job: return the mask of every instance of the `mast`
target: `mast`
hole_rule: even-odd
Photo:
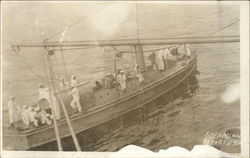
[[[138,44],[134,45],[135,53],[136,51],[135,55],[137,63],[139,67],[140,71],[146,71],[145,63],[144,59],[143,48],[141,44],[140,45],[139,36],[139,27],[138,12],[138,7],[136,4],[136,22],[137,26],[136,24],[137,32],[137,43]]]

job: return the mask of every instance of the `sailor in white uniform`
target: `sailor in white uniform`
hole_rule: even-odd
[[[139,65],[137,63],[135,67],[135,73],[134,71],[135,76],[138,80],[139,85],[140,85],[144,82],[144,78],[142,74],[139,69]]]
[[[39,99],[38,100],[46,99],[48,102],[49,103],[50,103],[50,99],[49,92],[48,88],[47,88],[42,84],[40,84],[39,87]]]
[[[79,84],[78,83],[76,76],[72,75],[71,78],[71,87],[75,87]]]
[[[185,49],[185,45],[178,45],[178,52],[177,50],[178,54],[177,57],[179,60],[183,59],[183,58],[185,55],[186,54]]]
[[[186,54],[189,59],[191,55],[190,44],[187,44],[185,45],[186,49]]]
[[[53,90],[51,95],[52,96],[50,96],[48,88],[47,88],[42,84],[40,84],[39,87],[39,100],[46,99],[48,102],[50,106],[50,108],[53,108],[54,114],[56,118],[56,119],[60,119],[60,114],[61,112],[60,107],[57,100],[55,95]]]
[[[124,91],[126,88],[126,77],[124,73],[125,72],[121,70],[117,77],[117,80],[120,85],[121,90]]]
[[[79,92],[77,87],[78,83],[77,79],[75,75],[72,75],[71,78],[71,83],[70,85],[72,88],[69,94],[72,95],[72,99],[71,104],[72,109],[75,110],[77,107],[78,111],[78,112],[82,112],[82,108],[80,104],[80,97]]]
[[[72,89],[70,93],[72,96],[71,106],[74,111],[77,107],[78,111],[78,112],[82,112],[82,108],[80,102],[80,97],[79,92],[77,87],[75,86],[76,87],[72,87]]]
[[[14,123],[18,121],[18,117],[20,112],[20,108],[17,104],[15,100],[15,97],[13,96],[11,96],[9,101],[8,102],[9,118],[10,123],[11,127],[14,127]]]
[[[170,52],[169,48],[165,49],[163,51],[163,58],[164,64],[164,68],[167,69],[168,65],[167,58],[168,60],[168,54],[169,56]]]
[[[156,60],[158,65],[158,69],[161,71],[165,70],[164,69],[164,65],[163,56],[163,50],[161,50],[157,52]]]
[[[69,84],[66,82],[65,78],[61,78],[60,81],[60,90],[62,90],[62,91],[68,88]]]
[[[56,95],[52,89],[51,93],[52,93],[51,97],[52,99],[51,106],[53,106],[54,114],[56,119],[59,120],[61,117],[61,110],[60,106],[56,97]]]
[[[33,123],[35,127],[38,127],[38,120],[35,119],[35,115],[36,115],[34,111],[33,110],[32,106],[28,106],[26,105],[25,104],[24,109],[22,113],[22,119],[26,126],[27,125],[29,128],[30,126],[30,124]]]
[[[50,114],[47,113],[38,106],[39,107],[37,107],[33,110],[36,112],[35,117],[37,119],[43,124],[51,125],[52,122],[50,118]]]

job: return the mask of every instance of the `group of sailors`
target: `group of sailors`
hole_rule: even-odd
[[[152,68],[161,72],[167,69],[169,60],[170,61],[174,61],[172,62],[183,59],[185,57],[190,58],[191,55],[190,44],[187,44],[183,45],[177,45],[155,51],[152,51],[148,58],[150,60]]]
[[[59,120],[61,117],[61,109],[55,91],[51,90],[51,91],[46,87],[42,84],[39,84],[39,90],[38,88],[39,94],[39,96],[37,105],[24,105],[22,108],[18,105],[14,96],[11,96],[9,102],[8,100],[9,119],[11,128],[17,129],[16,128],[15,123],[19,121],[21,117],[22,122],[26,125],[27,129],[28,128],[32,126],[37,128],[40,124],[44,124],[51,125],[53,119]],[[71,95],[72,97],[71,104],[70,104],[73,112],[82,112],[82,107],[80,103],[80,97],[78,89],[78,82],[76,78],[77,77],[73,75],[71,78],[71,84],[68,84],[68,83],[65,78],[61,78],[60,81],[60,88],[62,95]],[[49,110],[41,108],[44,103],[44,100],[46,100],[45,104],[49,104]]]
[[[107,89],[111,89],[118,86],[120,91],[122,92],[126,92],[127,85],[127,81],[130,77],[131,78],[135,79],[137,85],[142,85],[144,81],[144,78],[141,71],[140,72],[139,66],[140,65],[136,64],[134,70],[135,71],[130,72],[120,69],[118,69],[116,74],[107,73],[103,79],[98,79],[100,80],[95,81],[95,83],[93,87],[93,92],[95,92],[103,88]]]
[[[61,110],[55,91],[50,90],[42,84],[39,84],[39,96],[38,103],[35,107],[26,105],[22,108],[19,107],[16,102],[14,96],[11,97],[8,103],[9,114],[9,118],[11,127],[14,127],[14,123],[19,120],[18,119],[20,113],[23,123],[29,127],[32,123],[36,128],[40,124],[46,124],[51,125],[53,118],[57,119],[57,120],[61,118]],[[181,60],[185,57],[190,58],[191,54],[190,47],[189,43],[184,45],[180,45],[174,46],[156,51],[151,52],[151,54],[147,57],[150,61],[153,68],[161,72],[168,67],[168,61],[174,61]],[[102,80],[95,81],[95,86],[92,87],[94,92],[99,90],[103,88],[108,89],[112,89],[118,85],[121,92],[125,92],[127,87],[127,79],[130,77],[135,79],[137,85],[142,85],[144,82],[144,77],[140,69],[138,64],[136,64],[134,70],[130,73],[126,72],[126,73],[122,70],[118,70],[116,74],[112,75],[113,74],[109,73]],[[70,85],[65,78],[61,78],[59,84],[61,96],[71,95],[72,99],[70,104],[73,112],[82,112],[82,107],[80,103],[80,97],[78,87],[79,84],[77,80],[76,76],[72,75],[71,78]],[[50,113],[41,108],[39,104],[39,100],[40,101],[45,99],[49,103],[50,109]]]
[[[47,113],[42,109],[38,106],[35,107],[31,106],[25,105],[21,108],[16,102],[16,100],[14,96],[11,96],[9,101],[8,101],[9,119],[11,128],[17,129],[16,124],[17,120],[18,122],[21,116],[21,119],[26,126],[25,128],[29,128],[31,126],[38,127],[40,121],[41,124],[46,124],[50,125],[52,121],[51,120],[52,115],[51,115]]]

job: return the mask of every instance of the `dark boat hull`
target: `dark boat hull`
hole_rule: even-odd
[[[141,107],[157,98],[171,90],[187,79],[188,77],[196,72],[197,64],[197,60],[195,55],[187,64],[182,67],[178,69],[172,74],[162,78],[156,82],[148,85],[137,91],[111,103],[109,103],[97,109],[84,114],[78,115],[71,118],[72,125],[75,132],[78,133],[99,125]],[[56,140],[56,138],[53,125],[48,127],[45,127],[38,130],[22,133],[23,132],[15,133],[4,133],[4,148],[12,150],[25,150],[45,144]],[[65,137],[70,136],[70,132],[65,119],[58,122],[61,139]]]

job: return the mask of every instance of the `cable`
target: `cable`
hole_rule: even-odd
[[[170,28],[183,25],[187,24],[192,21],[193,21],[193,17],[192,19],[190,19],[180,23],[171,25],[166,25],[162,27],[157,27],[152,29],[152,28],[151,26],[150,30],[147,30],[141,31],[139,32],[144,34],[146,33],[150,33],[156,31],[161,31],[167,28]],[[137,34],[135,33],[129,33],[131,34],[122,35],[117,37],[124,37],[122,38],[126,37],[129,37]],[[218,14],[217,12],[213,13],[210,13],[206,15],[206,17],[211,16]],[[212,31],[210,30],[212,29],[208,30],[206,31]]]
[[[46,42],[50,39],[54,37],[60,33],[65,30],[66,27],[68,29],[78,23],[84,19],[88,17],[84,17],[80,18],[80,19],[65,27],[64,27],[55,33],[50,36],[46,39],[43,41]]]
[[[63,48],[61,46],[61,53],[63,61],[64,69],[66,76],[66,77],[69,82],[70,79],[68,75],[67,67],[66,64],[63,51]]]
[[[209,34],[210,36],[214,34],[222,31],[230,27],[235,24],[239,21],[238,17],[237,19],[228,25],[227,25],[216,31]]]
[[[15,54],[26,67],[27,68],[34,74],[35,77],[36,75],[37,79],[36,80],[40,82],[40,81],[44,81],[43,77],[41,76],[32,69],[21,57],[13,47],[13,49]]]

